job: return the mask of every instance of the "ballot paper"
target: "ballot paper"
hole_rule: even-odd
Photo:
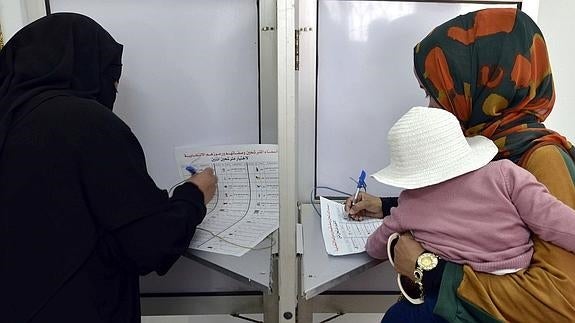
[[[207,206],[207,215],[197,229],[189,248],[205,251],[236,256],[240,256],[248,252],[279,227],[279,187],[278,154],[277,145],[256,145],[235,145],[200,147],[176,147],[175,153],[181,177],[184,179],[190,177],[190,170],[199,171],[207,167],[213,168],[218,180],[216,195]]]
[[[381,219],[366,218],[361,221],[357,221],[349,218],[345,210],[344,204],[320,197],[321,209],[321,216],[322,232],[327,253],[334,256],[338,256],[351,254],[360,253],[365,251],[365,245],[370,234],[372,233],[382,224],[383,220]]]

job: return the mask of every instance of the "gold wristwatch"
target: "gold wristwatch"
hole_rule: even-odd
[[[423,282],[423,277],[424,271],[429,271],[435,268],[438,264],[440,257],[430,252],[424,252],[417,258],[416,267],[414,271],[415,282],[419,288],[421,298],[423,299],[424,295]]]

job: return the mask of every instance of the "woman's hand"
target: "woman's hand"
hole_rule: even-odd
[[[380,198],[369,194],[365,192],[360,192],[356,202],[352,207],[353,197],[349,197],[346,201],[345,206],[345,210],[349,215],[352,219],[359,220],[364,216],[376,218],[382,218],[383,216],[382,203]]]
[[[420,243],[416,241],[410,233],[403,233],[400,237],[394,248],[394,265],[396,272],[409,278],[415,281],[414,272],[416,265],[417,259],[424,251],[424,250]]]
[[[217,186],[216,187],[217,182],[217,178],[214,174],[213,169],[209,167],[199,172],[188,179],[188,181],[194,184],[202,191],[204,198],[204,203],[207,204],[213,197],[215,193]]]

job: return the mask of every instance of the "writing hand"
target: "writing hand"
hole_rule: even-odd
[[[357,199],[352,206],[353,197],[347,198],[345,205],[345,210],[349,215],[352,218],[356,220],[360,220],[364,217],[382,218],[383,216],[382,203],[380,198],[369,194],[365,192],[360,192]]]
[[[189,178],[188,181],[196,185],[202,192],[204,196],[204,203],[207,204],[213,197],[215,193],[217,186],[216,187],[217,182],[217,178],[214,174],[213,169],[209,167],[197,173]]]

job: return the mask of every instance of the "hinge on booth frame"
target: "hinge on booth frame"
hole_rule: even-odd
[[[297,29],[295,31],[295,41],[294,45],[295,49],[295,70],[298,71],[299,71],[299,64],[300,60],[299,53],[299,43],[300,31],[301,30]]]
[[[312,31],[312,27],[302,27],[300,28],[295,30],[295,45],[294,43],[295,51],[295,70],[299,72],[300,66],[300,37],[302,32],[310,32]]]

